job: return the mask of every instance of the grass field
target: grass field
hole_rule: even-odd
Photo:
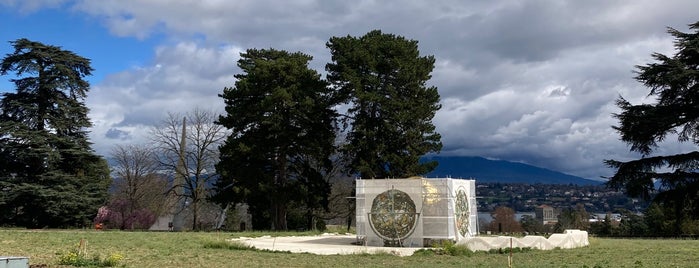
[[[115,253],[121,254],[125,258],[120,262],[126,267],[204,267],[208,268],[221,267],[436,267],[507,267],[507,254],[479,252],[461,256],[438,255],[422,253],[407,257],[399,257],[386,254],[380,255],[339,255],[327,256],[219,248],[205,248],[204,245],[219,242],[229,238],[243,236],[260,236],[264,233],[189,232],[181,233],[159,232],[133,232],[78,230],[39,230],[1,229],[0,234],[0,256],[30,256],[30,265],[42,264],[46,267],[62,267],[57,264],[59,254],[77,247],[81,238],[88,241],[87,251],[90,256],[96,253],[105,256]],[[659,240],[590,238],[590,246],[585,248],[547,251],[532,250],[513,254],[513,267],[699,267],[699,240]],[[300,233],[272,233],[280,236]]]

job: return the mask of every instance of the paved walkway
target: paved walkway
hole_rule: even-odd
[[[409,256],[421,248],[372,247],[352,244],[357,242],[356,235],[346,234],[342,235],[334,234],[324,234],[317,236],[279,237],[273,237],[267,236],[255,238],[249,238],[243,237],[230,240],[244,242],[258,249],[264,249],[278,251],[288,251],[294,253],[311,253],[321,255],[330,255],[361,254],[366,253],[370,254],[381,253],[387,253],[399,256]]]

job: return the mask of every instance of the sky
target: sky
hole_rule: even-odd
[[[689,32],[687,25],[698,21],[699,0],[638,0],[632,1],[580,0],[376,1],[295,0],[281,1],[255,0],[140,0],[0,0],[0,56],[13,52],[10,41],[22,38],[58,46],[90,59],[95,70],[87,80],[92,84],[86,102],[93,125],[90,136],[97,153],[107,156],[116,144],[144,144],[148,139],[148,129],[171,113],[184,113],[198,107],[221,113],[225,104],[218,94],[235,83],[234,75],[241,72],[236,65],[240,53],[250,48],[272,48],[305,53],[314,57],[310,67],[325,75],[324,67],[331,59],[325,43],[333,36],[359,36],[376,29],[418,41],[421,55],[433,55],[437,61],[429,84],[439,89],[442,107],[433,119],[444,145],[440,155],[476,156],[525,163],[591,179],[612,176],[615,171],[604,166],[604,159],[631,160],[640,156],[630,151],[612,127],[618,121],[611,115],[620,112],[614,102],[620,95],[635,104],[655,102],[649,90],[634,79],[635,66],[653,63],[652,52],[674,55],[673,38],[667,34],[667,27]],[[656,150],[656,154],[678,153],[694,150],[693,146],[668,139]],[[15,87],[7,81],[12,76],[2,76],[0,80],[0,92],[11,92]]]

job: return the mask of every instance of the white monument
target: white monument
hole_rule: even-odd
[[[444,178],[428,178],[417,177],[404,179],[356,179],[356,224],[357,238],[369,246],[391,246],[414,247],[428,246],[432,240],[451,240],[457,242],[462,239],[472,237],[477,234],[477,211],[475,191],[475,180]]]

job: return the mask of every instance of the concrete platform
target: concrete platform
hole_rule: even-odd
[[[421,248],[374,247],[370,246],[356,245],[357,241],[356,235],[352,234],[325,234],[317,236],[279,237],[273,237],[267,236],[255,238],[251,238],[243,237],[230,240],[237,241],[247,244],[256,248],[277,251],[288,251],[294,253],[309,253],[321,255],[371,254],[382,253],[387,253],[398,256],[409,256]]]

